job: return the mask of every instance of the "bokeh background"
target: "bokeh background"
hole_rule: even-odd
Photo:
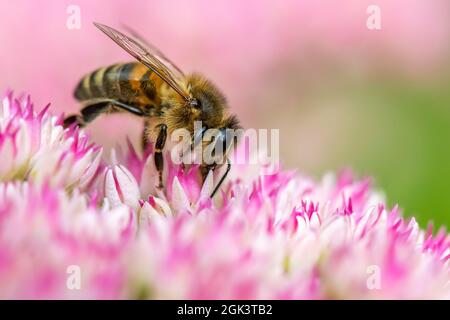
[[[12,88],[17,92],[28,92],[40,107],[50,102],[54,111],[74,112],[79,107],[72,97],[73,89],[80,77],[100,66],[129,60],[128,56],[92,26],[93,20],[117,27],[126,24],[139,31],[187,71],[199,71],[207,75],[223,89],[233,110],[239,115],[245,127],[280,128],[281,157],[285,165],[318,178],[326,172],[350,168],[359,176],[372,176],[376,186],[384,191],[390,205],[399,203],[405,214],[417,216],[423,228],[429,220],[450,226],[450,0],[339,0],[277,1],[252,0],[132,1],[127,0],[101,1],[1,0],[0,7],[2,14],[0,33],[1,52],[0,67],[0,89]],[[94,140],[108,146],[124,143],[126,134],[137,144],[141,128],[140,121],[124,115],[99,119],[89,130]],[[374,4],[381,8],[381,30],[369,30],[366,25],[368,6]],[[81,29],[70,30],[66,26],[69,5],[78,5],[81,15]]]

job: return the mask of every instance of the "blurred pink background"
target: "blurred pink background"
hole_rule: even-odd
[[[19,0],[13,2],[1,1],[0,5],[3,15],[0,38],[4,47],[1,67],[9,76],[6,80],[3,76],[1,86],[12,85],[23,87],[40,96],[52,86],[58,86],[63,92],[70,91],[81,74],[102,65],[130,58],[93,27],[92,21],[98,21],[120,28],[121,23],[128,24],[143,34],[187,70],[199,70],[212,76],[233,97],[244,85],[253,91],[261,82],[261,74],[290,60],[309,65],[313,57],[316,61],[323,54],[341,60],[363,59],[374,64],[381,58],[388,58],[391,65],[420,70],[430,67],[430,63],[436,66],[448,52],[450,32],[448,20],[450,16],[450,6],[447,0],[418,0],[376,1],[382,12],[382,31],[371,31],[366,28],[366,9],[373,1],[358,0],[336,1],[255,1],[209,1],[205,0],[181,1],[82,1]],[[67,9],[70,5],[80,6],[82,26],[79,30],[66,29]],[[66,103],[70,100],[60,100],[63,95],[53,92],[51,96],[59,103]],[[16,73],[21,68],[26,68],[29,73]],[[41,82],[34,79],[36,74],[40,75]],[[248,81],[259,81],[255,84]]]
[[[371,31],[366,28],[367,8],[374,1],[209,1],[205,0],[183,1],[82,1],[20,0],[12,2],[3,0],[0,4],[3,26],[0,31],[2,49],[0,89],[11,88],[28,92],[40,106],[51,101],[54,111],[75,111],[78,107],[72,96],[73,89],[80,77],[100,66],[121,61],[127,61],[131,59],[93,26],[91,21],[98,21],[116,27],[124,23],[139,31],[187,71],[199,71],[207,75],[221,87],[246,126],[261,127],[255,121],[255,113],[283,112],[284,104],[289,104],[312,83],[323,80],[320,71],[342,63],[351,67],[344,72],[362,72],[367,69],[394,68],[413,74],[426,72],[441,65],[441,61],[447,58],[450,34],[449,21],[450,4],[447,0],[434,0],[376,1],[382,12],[382,31]],[[114,117],[107,121],[99,120],[100,125],[90,129],[99,142],[109,144],[122,138],[124,131],[109,131],[106,138],[98,127],[113,125],[121,120]],[[75,30],[66,29],[66,21],[69,15],[66,11],[69,5],[79,5],[81,12],[81,29]],[[124,128],[133,138],[138,133],[136,121],[131,128]],[[283,87],[288,77],[292,78],[287,89]],[[283,101],[277,101],[280,96],[284,97]],[[117,138],[111,140],[111,133]]]

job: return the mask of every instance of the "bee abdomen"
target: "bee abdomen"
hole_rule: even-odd
[[[157,97],[157,91],[155,85],[150,78],[152,71],[139,63],[133,62],[134,63],[117,64],[107,67],[99,69],[85,76],[79,83],[74,93],[75,98],[80,101],[96,98],[107,98],[119,100],[125,102],[142,104],[147,102],[151,104]]]
[[[110,76],[115,75],[117,69],[122,65],[114,65],[98,69],[82,78],[79,83],[75,90],[74,95],[77,100],[82,101],[95,98],[118,98],[118,91],[116,78]]]

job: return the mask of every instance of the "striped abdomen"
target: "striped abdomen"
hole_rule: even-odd
[[[113,99],[121,102],[150,110],[160,105],[160,98],[158,93],[162,84],[161,79],[149,69],[140,63],[134,62],[132,63],[118,64],[107,67],[101,68],[85,76],[79,83],[74,93],[75,98],[81,102],[94,99]]]

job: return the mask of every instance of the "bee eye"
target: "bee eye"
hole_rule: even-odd
[[[201,101],[197,99],[193,98],[190,103],[192,107],[196,108],[197,109],[201,109]]]

